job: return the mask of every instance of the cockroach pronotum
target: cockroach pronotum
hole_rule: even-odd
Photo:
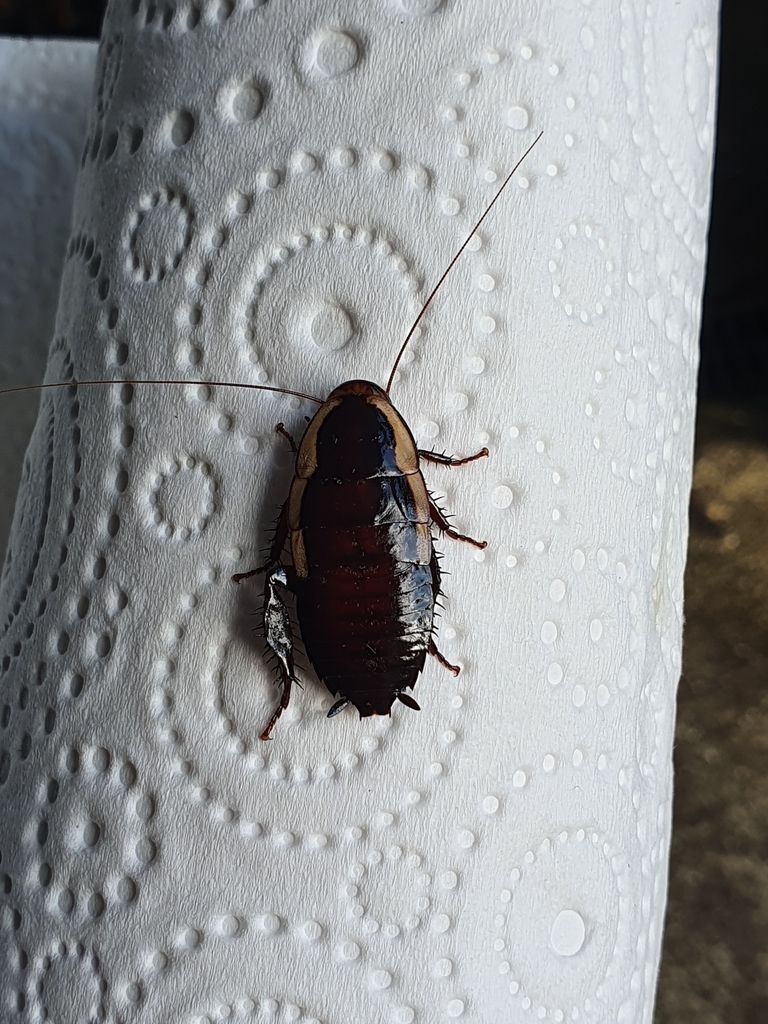
[[[463,459],[417,449],[412,433],[388,397],[400,360],[433,298],[519,167],[541,137],[541,132],[510,172],[429,295],[401,345],[384,388],[364,380],[351,380],[335,388],[325,401],[303,393],[270,386],[213,381],[200,383],[279,392],[310,400],[320,405],[298,445],[280,423],[276,429],[288,442],[296,457],[294,478],[281,510],[266,564],[232,578],[237,583],[255,575],[264,575],[264,638],[277,663],[283,695],[260,739],[267,740],[288,702],[295,677],[293,629],[282,591],[293,592],[301,638],[314,671],[336,700],[327,715],[332,718],[350,702],[362,716],[390,714],[395,698],[414,711],[421,708],[410,694],[429,654],[456,675],[460,669],[447,661],[436,647],[434,612],[440,589],[440,573],[432,536],[432,526],[451,537],[483,549],[487,544],[456,532],[429,495],[420,468],[421,460],[455,468],[489,455],[487,447]],[[185,384],[191,381],[73,381],[7,389],[0,394],[42,388],[117,383],[148,384]],[[286,542],[290,547],[291,565],[281,562]]]

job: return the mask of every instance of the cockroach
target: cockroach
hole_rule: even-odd
[[[297,444],[281,423],[275,428],[289,443],[296,459],[294,477],[280,513],[266,563],[232,578],[235,584],[256,575],[264,575],[263,628],[267,646],[277,660],[282,697],[260,738],[266,741],[289,702],[295,675],[293,628],[283,592],[292,591],[303,645],[315,673],[336,700],[327,715],[330,719],[351,703],[362,717],[390,714],[395,699],[417,712],[421,708],[410,694],[429,654],[455,675],[461,671],[440,653],[435,643],[435,605],[440,592],[440,572],[431,528],[482,550],[487,543],[456,532],[429,494],[421,470],[421,461],[457,468],[490,455],[487,447],[462,459],[418,449],[408,426],[388,397],[400,362],[417,327],[439,289],[519,167],[541,137],[541,132],[511,171],[432,290],[401,345],[384,388],[365,380],[351,380],[335,388],[324,402],[304,393],[263,385],[205,382],[209,384],[279,392],[314,401],[320,406]],[[72,381],[37,386],[42,388],[118,382]],[[190,381],[119,381],[134,384],[182,384]],[[287,543],[290,550],[290,565],[281,561]],[[21,387],[0,393],[33,389]]]
[[[337,699],[328,714],[331,718],[351,702],[362,717],[389,714],[395,698],[416,711],[420,707],[406,691],[412,689],[429,653],[455,674],[460,670],[442,657],[434,642],[434,608],[440,589],[440,573],[431,535],[432,523],[453,538],[484,548],[487,544],[455,532],[429,495],[420,468],[420,459],[456,467],[489,455],[487,448],[461,460],[417,449],[409,428],[389,400],[388,392],[374,383],[354,379],[334,389],[309,424],[298,448],[287,433],[297,459],[289,494],[281,510],[266,565],[233,577],[235,582],[264,572],[264,632],[267,644],[277,658],[283,697],[260,738],[266,739],[289,701],[294,675],[292,624],[280,590],[289,589],[295,596],[298,622],[307,656],[317,675]],[[292,566],[284,566],[279,559],[289,540]]]

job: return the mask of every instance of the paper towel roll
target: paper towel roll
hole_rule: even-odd
[[[28,455],[2,584],[2,845],[5,1008],[23,1019],[361,1021],[650,1021],[665,898],[675,686],[679,675],[682,588],[698,326],[711,161],[716,5],[684,2],[665,12],[638,0],[613,10],[424,0],[364,4],[125,3],[107,16],[47,379],[156,377],[269,383],[325,396],[340,381],[359,376],[383,382],[409,323],[512,164],[542,127],[546,134],[430,309],[391,395],[423,446],[464,454],[486,443],[491,458],[453,471],[428,466],[427,479],[465,530],[490,542],[484,553],[445,542],[447,603],[438,643],[464,670],[457,680],[431,661],[416,688],[421,715],[400,706],[391,718],[324,717],[332,698],[308,674],[268,745],[257,738],[277,699],[257,635],[257,588],[231,586],[230,575],[257,564],[293,470],[277,421],[299,434],[315,407],[288,397],[192,384],[184,388],[88,387],[46,393]]]

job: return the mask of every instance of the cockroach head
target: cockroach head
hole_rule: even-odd
[[[348,395],[373,396],[379,396],[388,400],[386,392],[378,385],[369,381],[359,380],[352,380],[344,383],[335,388],[329,396],[328,401]]]

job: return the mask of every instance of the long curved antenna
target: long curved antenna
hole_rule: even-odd
[[[389,394],[397,368],[413,334],[429,306],[448,275],[470,242],[475,233],[484,221],[519,167],[542,137],[544,131],[541,131],[534,141],[528,148],[509,173],[484,212],[473,228],[469,235],[455,255],[431,292],[412,325],[397,355],[388,379],[385,392]]]
[[[319,405],[323,405],[323,400],[307,394],[283,388],[262,385],[222,381],[188,380],[121,379],[85,380],[81,381],[75,379],[67,381],[15,387],[0,390],[0,395],[15,393],[51,389],[74,386],[88,386],[114,384],[167,385],[188,385],[226,387],[265,391],[280,393],[314,402]]]

